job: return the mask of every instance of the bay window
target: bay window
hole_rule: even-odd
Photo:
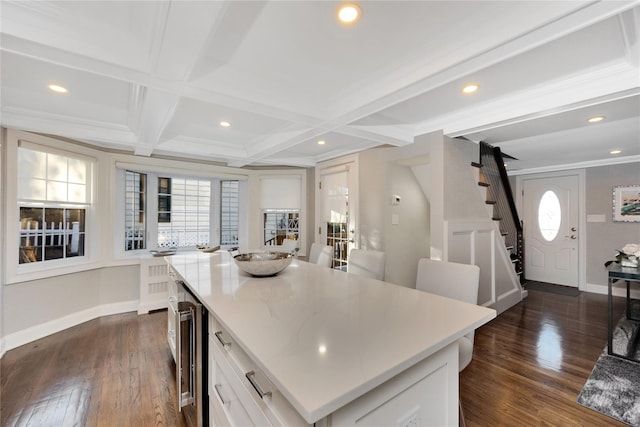
[[[124,206],[124,252],[157,248],[180,248],[216,245],[238,245],[239,204],[238,181],[229,181],[212,178],[188,177],[148,171],[144,173],[131,170],[119,170],[124,179]]]

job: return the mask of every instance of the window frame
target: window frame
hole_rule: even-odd
[[[6,186],[5,201],[6,199],[4,237],[3,251],[5,255],[5,283],[10,284],[76,272],[96,268],[100,234],[97,226],[100,217],[97,179],[99,166],[99,161],[95,150],[83,146],[62,142],[48,137],[15,130],[6,129],[6,146],[5,153],[6,182],[11,184]],[[20,228],[15,225],[20,223],[20,207],[80,209],[84,209],[85,221],[84,255],[25,263],[19,263]],[[68,202],[19,199],[18,188],[19,178],[18,152],[20,147],[84,161],[88,163],[85,203],[68,203]]]
[[[131,224],[128,224],[126,212],[128,208],[129,197],[129,193],[136,194],[144,194],[144,198],[136,197],[135,196],[133,201],[143,205],[137,209],[134,209],[133,217],[135,218],[135,213],[137,210],[139,217],[141,214],[143,218],[142,237],[142,247],[134,247],[137,246],[135,242],[140,240],[139,236],[132,235],[131,239],[124,238],[124,251],[139,250],[146,249],[148,228],[148,215],[147,210],[148,200],[147,196],[148,188],[148,178],[147,174],[143,172],[134,171],[126,169],[123,174],[124,176],[124,181],[123,191],[124,201],[123,208],[125,213],[124,217],[123,226],[126,235],[128,232],[127,227]],[[139,177],[132,182],[140,183],[144,180],[144,191],[135,188],[131,190],[128,188],[127,179],[127,174],[135,174]],[[132,248],[128,249],[129,240],[132,242]],[[140,229],[133,228],[134,233],[140,230]]]
[[[241,208],[240,192],[241,194],[240,182],[237,180],[222,179],[218,181],[219,185],[218,207],[217,211],[218,213],[218,244],[223,248],[236,248],[239,246],[240,236],[240,228],[241,216],[240,212]],[[236,241],[232,243],[222,243],[223,239],[224,215],[225,203],[223,203],[223,182],[237,182],[238,186],[237,191],[237,206],[238,214],[236,231],[237,231]]]

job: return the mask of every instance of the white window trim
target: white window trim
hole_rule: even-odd
[[[11,284],[93,269],[99,267],[98,254],[99,250],[98,243],[101,237],[99,233],[100,213],[99,192],[97,180],[99,173],[99,163],[95,150],[78,145],[68,144],[64,142],[40,135],[28,133],[7,128],[6,147],[6,184],[5,195],[6,199],[4,239],[3,251],[5,255],[5,284]],[[19,221],[19,201],[17,193],[18,173],[17,157],[19,144],[31,149],[83,159],[92,162],[90,181],[90,202],[86,207],[85,230],[86,234],[85,245],[85,255],[81,256],[19,265],[18,252],[20,234],[17,225]],[[30,206],[37,205],[41,203],[24,202]],[[51,202],[51,205],[60,205],[60,202]]]
[[[263,221],[262,216],[263,208],[260,203],[262,199],[261,188],[261,183],[263,179],[295,179],[300,181],[300,195],[299,218],[299,249],[298,256],[307,256],[307,236],[309,224],[308,225],[307,204],[307,171],[303,169],[294,169],[292,170],[273,170],[256,172],[258,188],[256,190],[260,193],[250,199],[257,201],[254,208],[257,214],[257,229],[260,240],[254,243],[257,247],[261,247],[263,232]]]

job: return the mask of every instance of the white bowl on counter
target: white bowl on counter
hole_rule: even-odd
[[[290,264],[293,257],[291,253],[275,252],[255,251],[236,254],[233,258],[238,268],[247,273],[254,276],[259,277],[273,276],[284,270]]]

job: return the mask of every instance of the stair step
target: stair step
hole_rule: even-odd
[[[514,246],[510,245],[511,246],[506,246],[506,248],[509,252],[510,251],[514,249]]]
[[[475,162],[472,161],[471,164],[471,166],[478,168],[481,168],[482,166],[482,164]]]
[[[501,231],[501,236],[507,236],[509,233],[506,231]]]
[[[490,186],[490,184],[485,182],[478,182],[478,184],[479,186],[488,187]]]
[[[486,200],[485,203],[489,205],[494,205],[498,202],[494,200]]]

